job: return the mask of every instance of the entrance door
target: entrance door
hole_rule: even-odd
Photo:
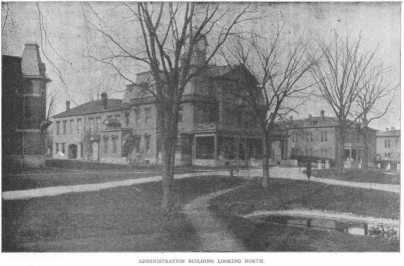
[[[71,159],[77,159],[77,145],[73,144],[70,144],[68,147],[68,158]]]

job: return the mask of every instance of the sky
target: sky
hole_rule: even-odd
[[[46,34],[42,30],[42,40],[41,34],[38,9],[35,2],[3,3],[2,10],[2,25],[5,24],[2,34],[2,54],[21,56],[24,44],[35,42],[41,46],[41,56],[47,67],[47,74],[52,81],[48,86],[48,93],[56,95],[56,104],[55,113],[64,111],[66,99],[72,101],[72,107],[98,97],[103,91],[107,91],[110,98],[121,98],[127,82],[114,72],[110,67],[100,64],[88,56],[96,50],[100,52],[100,46],[105,45],[105,41],[91,30],[87,17],[82,14],[87,5],[77,2],[39,3],[39,9],[41,13]],[[246,30],[253,30],[265,35],[271,34],[270,28],[274,25],[281,23],[285,25],[289,38],[296,40],[300,38],[311,40],[331,40],[336,32],[341,36],[347,35],[353,37],[362,36],[362,49],[371,51],[377,47],[377,60],[390,68],[385,78],[392,84],[397,84],[392,105],[388,113],[382,118],[372,123],[371,127],[378,129],[390,127],[400,128],[400,38],[401,16],[400,3],[260,3],[250,8],[259,14],[260,19],[244,26]],[[130,14],[122,13],[120,3],[95,3],[91,6],[101,15],[101,20],[111,32],[118,32],[125,37],[129,45],[137,46],[138,40],[133,33],[138,30],[131,22]],[[333,114],[324,101],[317,99],[304,106],[293,117],[304,118],[310,114],[318,115],[323,108],[329,116]],[[132,65],[127,68],[133,74],[147,69],[139,65]],[[113,27],[115,20],[125,23],[119,28]],[[242,8],[241,3],[231,4],[234,9]],[[381,109],[388,101],[384,101],[380,105]]]

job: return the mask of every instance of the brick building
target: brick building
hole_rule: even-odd
[[[37,166],[43,163],[45,150],[41,124],[42,126],[46,118],[46,88],[47,84],[50,80],[46,77],[45,66],[40,57],[39,48],[37,44],[26,44],[21,57],[2,55],[2,153],[4,162],[3,165],[9,166],[22,163],[26,166]]]

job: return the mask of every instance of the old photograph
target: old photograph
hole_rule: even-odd
[[[254,252],[400,252],[400,194],[401,2],[395,2],[35,2],[3,2],[1,6],[2,107],[2,252]]]

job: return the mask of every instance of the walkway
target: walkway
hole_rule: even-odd
[[[388,184],[375,183],[357,182],[338,180],[334,179],[323,178],[311,177],[309,181],[323,183],[331,185],[343,186],[350,187],[383,191],[395,193],[400,193],[400,185]],[[296,180],[307,180],[307,177],[300,168],[294,167],[274,167],[270,169],[270,176],[276,178],[282,178]],[[262,169],[255,168],[248,171],[246,170],[241,170],[240,173],[241,176],[252,176],[250,177],[258,176],[262,176]]]
[[[12,200],[25,199],[49,196],[55,196],[70,193],[98,191],[111,188],[129,186],[153,182],[158,182],[161,180],[161,176],[155,176],[138,178],[90,184],[55,186],[23,190],[7,191],[2,193],[2,198],[5,200]],[[313,178],[309,179],[313,182],[325,183],[326,184],[342,186],[383,191],[395,193],[400,193],[400,185],[372,183],[354,182],[331,179],[311,177]],[[274,167],[270,169],[270,177],[281,178],[296,180],[307,180],[307,178],[299,168]],[[175,174],[175,179],[190,178],[198,176],[221,175],[228,176],[230,172],[225,170],[213,171],[204,171],[189,173]],[[262,176],[262,169],[255,168],[248,170],[241,170],[239,175],[246,178],[253,177]]]
[[[85,192],[98,191],[112,188],[136,185],[154,182],[158,182],[161,180],[161,176],[153,176],[149,177],[137,178],[117,181],[89,184],[73,185],[59,186],[55,186],[23,190],[8,191],[2,192],[2,198],[5,200],[15,200],[35,198],[49,196],[56,196],[64,194],[73,193]],[[176,174],[175,179],[191,178],[198,176],[223,175],[228,175],[228,171],[205,171],[201,172],[190,173],[180,174]]]
[[[189,219],[196,231],[200,239],[201,247],[197,250],[202,251],[210,251],[219,252],[230,251],[235,252],[242,251],[246,251],[246,249],[241,242],[234,237],[232,233],[230,233],[220,219],[219,219],[208,209],[209,203],[211,199],[239,188],[243,186],[243,185],[219,191],[202,196],[195,199],[191,202],[185,205],[183,209],[185,214]]]

